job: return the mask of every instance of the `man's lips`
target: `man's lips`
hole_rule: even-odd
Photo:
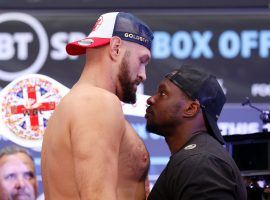
[[[29,194],[28,194],[24,192],[20,192],[16,194],[15,193],[15,197],[18,199],[23,198],[24,200],[25,197],[29,197]]]
[[[137,88],[141,82],[136,81],[134,84],[133,89],[134,87],[134,91],[137,91]]]
[[[146,120],[149,116],[150,115],[154,114],[153,113],[153,111],[150,106],[146,109],[145,119],[146,117]]]

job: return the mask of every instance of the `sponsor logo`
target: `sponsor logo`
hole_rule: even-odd
[[[270,84],[262,83],[256,83],[252,84],[251,88],[251,92],[252,96],[257,97],[257,96],[260,97],[269,97],[270,95]]]
[[[16,32],[13,34],[4,32],[0,32],[0,61],[6,61],[11,59],[15,56],[15,52],[17,52],[17,58],[20,60],[26,60],[28,57],[28,52],[29,52],[28,48],[30,43],[33,42],[34,37],[35,33],[37,35],[37,39],[39,43],[38,48],[38,53],[36,59],[29,65],[22,70],[13,72],[5,71],[1,69],[0,72],[0,79],[7,81],[11,81],[18,77],[26,74],[35,73],[39,71],[42,67],[47,57],[48,51],[48,38],[45,30],[39,21],[27,14],[14,12],[9,13],[5,13],[0,15],[0,25],[7,22],[14,21],[23,23],[28,26],[32,28],[33,32]],[[5,68],[9,68],[6,65]]]
[[[260,124],[257,122],[219,122],[218,124],[221,131],[222,135],[229,135],[242,134],[246,134],[258,132],[260,131]]]
[[[89,46],[94,42],[93,39],[88,38],[84,38],[86,39],[83,39],[79,41],[78,42],[79,45],[84,46]]]
[[[185,147],[184,146],[184,150],[190,150],[196,148],[196,144],[191,144]]]
[[[65,48],[67,43],[76,41],[87,36],[81,32],[67,32],[61,31],[53,33],[49,38],[42,24],[34,17],[28,14],[16,12],[1,13],[0,16],[0,80],[9,82],[21,76],[28,74],[38,73],[44,65],[49,55],[52,60],[58,61],[67,59],[74,60],[78,59],[78,56],[69,56],[66,52]],[[17,27],[15,29],[11,27]]]
[[[189,31],[180,30],[173,33],[172,34],[168,32],[164,31],[154,31],[154,39],[152,45],[152,54],[154,59],[166,59],[172,56],[178,59],[183,59],[188,58],[197,59],[202,58],[209,59],[213,59],[217,56],[226,59],[242,58],[247,59],[252,59],[253,56],[256,55],[263,59],[267,59],[269,57],[270,41],[270,30],[266,29],[260,30],[249,30],[244,30],[240,31],[232,30],[225,30],[220,33],[216,33],[212,30],[198,31],[197,30]],[[216,44],[214,46],[214,40]]]
[[[103,21],[103,16],[100,16],[97,21],[92,30],[92,32],[98,30],[96,29],[100,29],[98,28],[102,25]]]
[[[141,36],[134,34],[130,33],[126,33],[125,32],[124,37],[129,38],[140,41],[146,43],[150,42],[145,38]]]

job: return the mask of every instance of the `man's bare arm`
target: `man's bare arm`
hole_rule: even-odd
[[[124,118],[120,103],[116,96],[107,94],[95,94],[95,100],[93,96],[89,97],[83,97],[75,108],[76,108],[71,126],[71,139],[74,161],[75,173],[78,189],[81,199],[110,200],[116,200],[117,198],[116,192],[117,188],[118,162],[119,151],[121,139],[123,135],[125,127],[124,122]]]

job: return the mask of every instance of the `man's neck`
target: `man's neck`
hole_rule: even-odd
[[[115,94],[116,93],[116,89],[115,76],[111,70],[111,66],[105,66],[107,67],[101,66],[93,65],[91,66],[85,66],[82,73],[80,78],[78,82],[78,84],[90,84],[96,87],[98,87],[106,90]]]
[[[166,143],[167,143],[171,153],[171,155],[175,153],[185,145],[194,135],[199,133],[201,132],[205,132],[207,128],[201,127],[197,128],[193,128],[189,129],[182,128],[177,130],[177,128],[174,133],[167,137],[165,137]]]

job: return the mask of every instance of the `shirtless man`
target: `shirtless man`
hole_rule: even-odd
[[[81,40],[67,45],[67,52],[72,55],[78,55],[86,53],[86,63],[80,78],[61,102],[50,119],[44,137],[42,149],[42,175],[46,200],[76,200],[80,199],[95,200],[145,200],[145,180],[147,176],[149,165],[149,155],[142,141],[137,135],[129,123],[125,120],[120,101],[128,103],[135,103],[137,86],[146,79],[145,68],[151,57],[150,50],[153,37],[152,32],[147,25],[137,18],[130,14],[121,12],[115,12],[101,15],[89,36]]]

